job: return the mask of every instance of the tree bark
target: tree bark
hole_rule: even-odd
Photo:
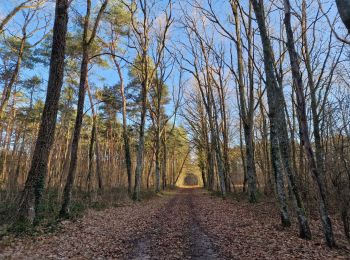
[[[280,155],[278,154],[272,154],[272,164],[281,155],[282,160],[285,173],[286,173],[293,192],[293,197],[298,217],[299,225],[299,234],[301,238],[311,239],[311,233],[300,194],[291,164],[291,157],[289,140],[285,116],[284,109],[284,98],[282,89],[279,87],[274,70],[274,57],[266,25],[263,0],[251,0],[260,32],[261,41],[263,46],[264,61],[269,111],[271,138],[271,145],[274,152],[280,151]],[[280,170],[277,167],[273,170]],[[281,174],[283,173],[277,172],[276,174]]]
[[[128,185],[128,193],[131,194],[132,192],[132,165],[131,156],[130,141],[127,126],[127,104],[125,94],[125,90],[123,77],[120,65],[117,61],[115,57],[113,57],[114,62],[117,68],[118,73],[120,81],[120,92],[122,99],[122,112],[123,130],[124,150],[125,158],[125,162],[127,171]]]
[[[233,15],[235,20],[236,42],[237,57],[238,69],[238,78],[239,106],[240,116],[242,120],[245,141],[246,163],[246,174],[248,185],[249,202],[256,203],[257,201],[256,172],[255,161],[254,157],[253,126],[253,118],[252,103],[254,99],[250,98],[249,109],[247,112],[247,107],[246,94],[244,80],[244,74],[243,55],[241,39],[240,19],[237,10],[237,4],[232,0],[230,2]],[[253,94],[251,89],[250,95]]]
[[[36,215],[43,191],[45,178],[47,171],[48,159],[54,139],[59,100],[63,81],[64,69],[64,61],[66,45],[66,39],[68,16],[68,0],[56,0],[55,17],[53,32],[53,37],[47,93],[45,103],[38,135],[32,159],[31,165],[19,205],[19,210],[17,218],[18,221],[23,221],[32,224]]]
[[[162,189],[165,190],[167,186],[167,157],[168,151],[167,153],[166,136],[166,131],[165,129],[162,138],[163,157],[162,168]]]
[[[349,32],[350,32],[350,0],[335,0],[337,7],[339,13],[342,20]]]
[[[83,49],[80,73],[80,78],[78,98],[77,113],[75,123],[71,148],[70,163],[68,174],[64,190],[62,205],[60,212],[60,217],[68,217],[70,212],[70,207],[72,192],[75,176],[76,169],[77,167],[78,151],[80,135],[81,130],[84,111],[84,104],[86,88],[88,72],[89,56],[89,51],[91,44],[94,40],[96,33],[97,28],[108,2],[108,0],[105,0],[100,8],[100,9],[94,24],[93,30],[89,38],[88,37],[89,24],[91,8],[91,0],[87,0],[87,10],[84,23],[84,28],[82,44]]]
[[[285,16],[284,21],[287,37],[287,41],[286,43],[289,54],[291,66],[294,87],[296,92],[297,102],[297,113],[300,124],[301,141],[305,150],[308,160],[310,169],[316,181],[318,188],[320,197],[319,200],[320,213],[326,239],[328,247],[334,247],[335,245],[331,221],[328,214],[328,211],[326,195],[323,179],[317,166],[315,161],[314,154],[309,136],[309,132],[306,113],[306,105],[303,82],[298,59],[298,55],[295,48],[293,31],[291,24],[291,9],[289,0],[284,0],[284,8]]]
[[[145,138],[144,134],[145,130],[145,125],[147,110],[147,92],[148,86],[147,82],[148,82],[147,76],[146,78],[142,83],[142,89],[141,94],[142,98],[141,117],[140,125],[139,130],[139,138],[137,150],[136,168],[135,173],[135,183],[133,195],[133,199],[136,200],[140,200],[141,181],[141,177],[143,169],[144,146]]]
[[[91,189],[91,179],[93,171],[93,163],[94,149],[93,149],[95,146],[96,164],[96,171],[97,175],[98,187],[100,191],[103,189],[101,170],[100,161],[100,155],[98,141],[97,120],[97,115],[94,106],[90,87],[87,81],[87,86],[86,86],[88,93],[90,103],[92,112],[92,125],[90,141],[89,154],[89,159],[88,174],[87,178],[88,186],[88,190],[90,193]]]

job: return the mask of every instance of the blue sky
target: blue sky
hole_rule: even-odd
[[[89,79],[92,85],[96,85],[100,86],[105,84],[110,85],[115,84],[120,80],[114,68],[99,68],[96,65],[89,75]],[[278,22],[280,18],[279,9],[282,6],[280,2],[265,0],[266,8],[273,10],[270,16],[270,28],[271,34],[278,36],[279,32]],[[233,26],[228,23],[228,18],[230,11],[228,1],[223,0],[215,1],[214,8],[217,14],[222,18],[222,22],[229,27]],[[170,32],[171,40],[170,46],[180,47],[179,42],[186,43],[185,35],[177,22],[176,22]],[[73,21],[75,11],[81,14],[85,14],[85,0],[73,0],[73,5],[70,11],[69,31],[74,31]],[[8,1],[4,0],[0,0],[0,19],[11,10],[14,6],[23,0],[14,0]],[[235,85],[234,81],[232,80],[229,87],[231,93],[230,102],[233,118],[237,120],[238,116],[236,108]],[[194,11],[188,6],[184,0],[175,1],[174,8],[174,16],[181,21],[181,15],[180,6],[190,12]],[[38,66],[32,71],[26,70],[23,74],[28,76],[36,74],[41,76],[45,81],[47,78],[48,68],[42,66]],[[41,14],[41,22],[43,22],[45,17],[53,17],[54,11],[54,1],[50,0],[45,6]],[[22,15],[20,12],[11,23],[8,29],[13,35],[19,33],[19,25],[23,20]],[[329,10],[328,15],[332,21],[336,14],[336,8],[333,0],[321,0],[324,4],[324,10]],[[327,38],[329,34],[329,30],[327,22],[324,18],[322,23],[324,30],[319,26],[316,33],[318,38]],[[170,95],[173,91],[173,86],[178,84],[179,76],[178,69],[175,69],[172,74],[167,83],[170,88]],[[317,11],[317,1],[313,5],[314,9],[310,8],[308,10],[310,17],[314,16]],[[335,28],[342,36],[345,31],[343,25],[338,22]],[[43,34],[41,32],[31,39],[33,43]],[[225,41],[222,36],[216,33],[214,39]],[[173,109],[173,105],[169,104],[167,109],[169,115]],[[190,54],[185,51],[180,50],[180,52],[185,53],[186,57],[191,59]],[[125,68],[124,73],[124,79],[128,82],[127,71]],[[135,53],[129,50],[129,54],[131,61]],[[191,80],[188,74],[184,76],[184,80]],[[256,43],[259,44],[260,40],[256,34]],[[96,6],[97,0],[93,0],[93,6]],[[86,107],[89,107],[88,99],[86,99]],[[43,89],[46,90],[46,81],[43,85]],[[52,29],[52,20],[48,27]],[[286,89],[286,95],[288,96],[288,89]],[[296,0],[297,4],[302,1]],[[164,4],[164,0],[159,3]],[[296,6],[294,1],[292,4]],[[278,3],[273,5],[270,3]],[[44,93],[40,97],[44,97]],[[101,78],[105,79],[102,82]],[[157,10],[152,11],[157,12]]]

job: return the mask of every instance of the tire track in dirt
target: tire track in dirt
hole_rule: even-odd
[[[128,242],[133,245],[125,257],[125,259],[163,259],[169,255],[179,259],[182,257],[182,237],[181,226],[176,225],[173,220],[174,215],[179,208],[177,195],[169,200],[153,218],[150,223],[150,225],[144,228],[137,237]],[[180,223],[181,225],[181,220],[176,222]]]
[[[194,210],[196,202],[196,191],[191,189],[182,190],[171,199],[163,208],[156,217],[151,226],[147,228],[143,234],[133,241],[135,245],[129,253],[126,259],[201,259],[205,260],[214,259],[218,259],[218,255],[214,249],[212,241],[205,233],[199,224],[196,214]]]
[[[187,225],[188,228],[187,233],[187,244],[189,245],[189,249],[185,255],[188,255],[192,259],[199,259],[204,260],[219,259],[219,255],[214,248],[212,241],[204,231],[200,224],[198,220],[195,204],[193,201],[198,202],[196,199],[198,195],[191,191],[191,193],[186,196],[186,202],[189,207],[190,217],[189,221]]]

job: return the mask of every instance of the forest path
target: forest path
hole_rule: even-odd
[[[220,259],[214,248],[212,242],[198,222],[197,214],[195,205],[198,201],[199,197],[202,195],[199,190],[189,189],[182,189],[169,200],[155,217],[151,225],[137,238],[133,241],[135,246],[131,247],[131,250],[126,258],[131,259],[166,259],[170,258],[179,259]]]
[[[282,231],[279,225],[278,214],[273,203],[264,202],[254,205],[229,199],[223,200],[217,197],[209,195],[206,191],[198,189],[181,189],[173,192],[167,192],[164,196],[139,203],[134,203],[101,211],[90,210],[84,217],[73,222],[69,221],[62,222],[63,228],[59,232],[32,238],[25,238],[17,239],[8,245],[0,244],[0,259],[204,259],[342,259],[349,259],[349,253],[343,250],[329,250],[322,240],[322,232],[314,232],[314,240],[308,241],[297,238],[297,226]],[[312,223],[313,230],[319,230],[319,223]]]

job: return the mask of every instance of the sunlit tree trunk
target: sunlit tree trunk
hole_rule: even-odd
[[[275,167],[281,162],[275,161],[279,158],[280,154],[284,170],[287,175],[290,184],[293,192],[294,201],[298,217],[299,225],[299,236],[306,239],[311,239],[311,233],[303,204],[298,187],[296,183],[294,173],[291,166],[291,157],[289,140],[285,116],[284,109],[284,98],[282,89],[278,85],[274,69],[274,57],[266,25],[264,8],[264,4],[262,0],[251,0],[258,25],[263,48],[265,72],[266,76],[266,83],[269,111],[271,144],[272,158],[272,162],[274,170],[279,172],[275,174],[283,174],[279,171],[281,167]]]
[[[291,9],[289,0],[284,0],[284,8],[285,16],[284,21],[287,38],[286,44],[288,49],[290,60],[294,87],[296,92],[297,102],[297,114],[299,119],[301,139],[304,148],[308,159],[310,170],[314,176],[318,187],[320,197],[319,200],[320,214],[328,247],[333,247],[335,244],[331,221],[328,214],[328,210],[326,194],[323,176],[321,176],[319,169],[316,164],[314,154],[309,136],[309,132],[306,111],[306,105],[303,82],[299,64],[298,55],[295,48],[294,37],[291,22]]]
[[[141,178],[142,173],[143,169],[144,146],[145,138],[144,134],[145,130],[145,125],[147,110],[147,98],[148,88],[147,84],[148,80],[146,76],[142,83],[141,98],[142,98],[141,103],[141,117],[139,129],[139,137],[137,149],[137,154],[135,176],[135,182],[133,195],[133,199],[136,200],[140,200]]]
[[[75,176],[77,165],[79,142],[81,130],[84,111],[84,104],[86,88],[88,72],[89,56],[89,51],[91,44],[94,40],[96,33],[97,28],[108,2],[108,0],[105,0],[99,10],[97,17],[93,26],[93,30],[90,36],[88,37],[89,26],[90,20],[91,4],[91,0],[87,0],[87,10],[84,22],[84,28],[82,44],[82,57],[80,73],[80,78],[78,98],[77,112],[74,129],[72,143],[71,147],[70,164],[67,178],[64,190],[63,197],[62,206],[60,212],[60,217],[65,217],[69,216],[70,211],[70,207],[72,192]]]
[[[97,115],[94,106],[90,87],[88,83],[88,81],[86,87],[87,89],[90,103],[92,112],[92,126],[90,139],[89,150],[89,159],[88,172],[87,179],[88,189],[89,193],[92,189],[91,189],[93,169],[93,165],[94,149],[95,147],[96,163],[96,169],[98,185],[99,190],[102,190],[103,188],[101,172],[100,159],[100,154],[98,142],[97,120]]]
[[[162,136],[162,148],[163,152],[162,173],[162,189],[165,190],[167,186],[167,159],[168,153],[167,149],[166,136],[166,129],[164,129],[164,132]]]
[[[54,139],[58,107],[61,89],[63,81],[65,49],[66,45],[66,39],[68,16],[68,0],[56,0],[55,18],[53,30],[53,38],[50,65],[47,93],[39,131],[32,159],[31,167],[29,171],[25,186],[22,195],[19,206],[18,221],[22,221],[32,223],[36,215],[43,191],[45,178],[47,171],[48,159]]]
[[[113,55],[113,60],[117,68],[118,73],[120,81],[120,92],[122,99],[122,111],[123,133],[124,146],[125,162],[127,171],[128,185],[128,193],[131,194],[132,192],[132,164],[131,157],[130,140],[128,132],[127,123],[127,104],[125,95],[125,91],[124,80],[121,68],[115,57]]]
[[[249,100],[249,111],[247,107],[246,94],[244,80],[243,50],[242,49],[241,37],[240,18],[237,11],[237,6],[234,0],[231,0],[230,2],[233,15],[235,20],[236,42],[237,57],[238,71],[238,78],[239,106],[240,116],[242,120],[243,132],[244,132],[246,169],[246,175],[248,186],[249,201],[253,203],[257,202],[256,172],[254,155],[253,132],[253,106],[252,102],[255,100],[251,96]],[[252,90],[250,87],[250,95],[254,95]],[[249,82],[252,84],[254,82]]]

